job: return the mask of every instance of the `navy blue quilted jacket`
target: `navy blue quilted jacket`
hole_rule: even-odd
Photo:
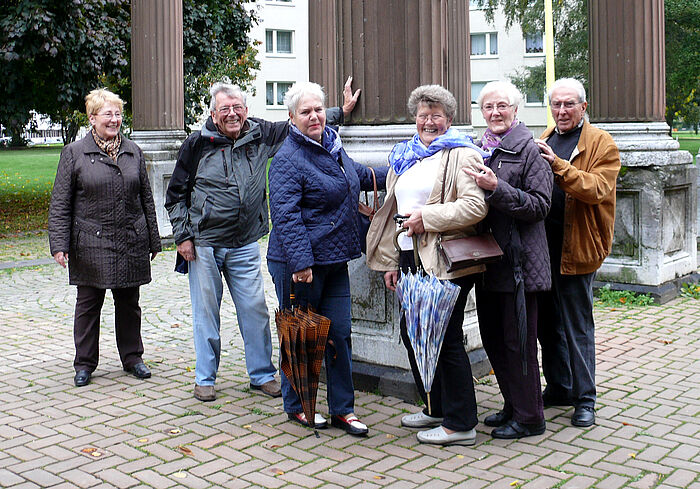
[[[290,131],[284,143],[272,161],[269,172],[270,207],[272,226],[267,256],[269,260],[288,263],[292,273],[312,266],[346,262],[361,256],[356,215],[360,191],[373,189],[372,173],[368,168],[354,161],[341,149],[338,160],[322,147],[308,141],[298,134]],[[378,188],[384,189],[388,167],[375,169]]]

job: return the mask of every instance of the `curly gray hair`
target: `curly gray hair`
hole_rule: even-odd
[[[449,120],[453,119],[456,113],[457,103],[455,98],[451,92],[439,85],[424,85],[418,87],[411,92],[407,104],[410,114],[415,117],[417,113],[420,104],[425,104],[430,107],[441,106]]]

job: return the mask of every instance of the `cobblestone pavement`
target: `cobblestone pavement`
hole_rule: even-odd
[[[334,428],[321,431],[318,440],[307,430],[287,421],[279,401],[249,390],[234,308],[227,294],[222,307],[224,348],[216,402],[200,403],[192,397],[194,359],[187,278],[172,272],[173,252],[166,252],[154,260],[154,282],[142,288],[145,356],[154,377],[142,382],[122,372],[114,343],[113,308],[109,293],[104,308],[100,364],[89,387],[73,387],[72,313],[76,289],[67,285],[67,272],[55,265],[0,271],[0,487],[160,488],[253,487],[368,487],[563,488],[674,487],[700,488],[700,301],[681,298],[663,306],[633,309],[596,309],[599,399],[597,425],[587,430],[570,426],[571,408],[547,408],[547,432],[521,441],[492,440],[485,425],[479,424],[475,447],[441,447],[418,445],[414,431],[400,427],[400,416],[417,408],[398,399],[365,392],[356,392],[356,413],[371,427],[368,439],[355,439]],[[493,377],[486,377],[476,386],[480,420],[502,403]],[[271,312],[276,304],[271,285],[266,288]],[[321,413],[327,413],[324,390],[319,393]]]

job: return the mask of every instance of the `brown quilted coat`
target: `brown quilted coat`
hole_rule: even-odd
[[[65,147],[61,154],[49,209],[49,241],[52,255],[60,251],[69,253],[69,284],[113,289],[138,286],[151,281],[150,254],[161,250],[155,207],[142,152],[136,144],[123,136],[116,163],[98,148],[91,134]]]

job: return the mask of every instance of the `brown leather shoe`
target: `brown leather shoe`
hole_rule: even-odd
[[[264,394],[274,398],[281,397],[281,389],[280,384],[277,380],[272,380],[260,385],[250,384],[251,389],[258,390],[262,391]]]
[[[216,395],[215,386],[211,385],[202,386],[195,384],[194,391],[194,397],[200,401],[205,402],[212,401],[216,399]]]

